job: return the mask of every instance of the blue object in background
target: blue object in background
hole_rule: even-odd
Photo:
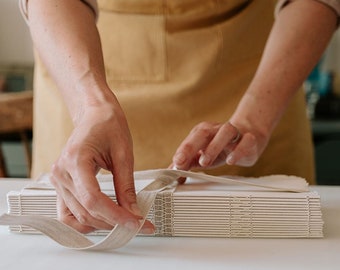
[[[320,97],[325,96],[331,92],[332,90],[332,78],[331,73],[323,70],[322,67],[322,59],[315,67],[307,78],[306,83],[313,89],[309,89],[309,90],[317,92]]]
[[[326,71],[322,68],[323,60],[321,59],[304,82],[304,88],[306,97],[307,107],[307,114],[310,120],[315,118],[315,109],[316,105],[321,98],[329,96],[332,92],[332,74]]]

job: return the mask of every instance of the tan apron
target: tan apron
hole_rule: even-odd
[[[116,94],[127,116],[134,142],[135,170],[163,168],[168,166],[177,147],[187,135],[194,125],[202,121],[227,121],[250,83],[258,64],[273,21],[273,14],[276,1],[205,0],[98,0],[100,11],[98,26],[102,40],[107,75],[109,84]],[[233,166],[225,166],[208,173],[250,176],[256,176],[272,174],[290,174],[304,177],[310,182],[314,182],[314,169],[313,148],[309,123],[306,117],[303,91],[299,91],[275,131],[267,148],[255,166],[248,168]],[[54,84],[37,58],[35,78],[35,106],[33,164],[32,172],[33,177],[50,170],[51,164],[56,160],[72,129],[72,125],[66,108]]]

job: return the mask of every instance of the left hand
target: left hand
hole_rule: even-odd
[[[173,158],[173,166],[179,169],[186,170],[193,168],[214,168],[225,164],[242,166],[247,167],[254,165],[266,146],[269,139],[269,135],[264,137],[257,135],[256,131],[251,131],[249,126],[248,130],[244,129],[240,130],[235,126],[229,122],[223,123],[202,122],[195,126],[178,148]]]

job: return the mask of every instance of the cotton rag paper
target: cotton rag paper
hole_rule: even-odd
[[[143,217],[139,229],[132,231],[118,225],[111,231],[98,231],[92,234],[105,235],[104,239],[96,243],[89,240],[87,236],[80,233],[56,220],[56,193],[47,175],[37,182],[33,182],[21,191],[12,191],[7,194],[9,212],[0,217],[0,225],[9,225],[12,232],[29,233],[43,233],[63,246],[74,249],[102,250],[119,248],[127,244],[131,239],[137,235],[145,220],[149,219],[155,224],[156,230],[155,236],[229,237],[268,238],[316,238],[323,237],[323,224],[321,212],[320,197],[316,192],[311,192],[307,182],[303,179],[295,176],[275,175],[256,178],[232,177],[218,177],[205,174],[178,170],[162,169],[158,170],[138,171],[134,174],[137,192],[137,201],[142,211]],[[101,188],[112,200],[116,200],[113,188],[111,175],[97,175]],[[186,185],[178,185],[176,180],[180,177],[187,177]]]

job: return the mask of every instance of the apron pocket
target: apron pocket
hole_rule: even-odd
[[[166,64],[164,14],[135,14],[101,11],[98,22],[98,26],[101,37],[107,75],[109,81],[136,81],[155,82],[165,80]]]

